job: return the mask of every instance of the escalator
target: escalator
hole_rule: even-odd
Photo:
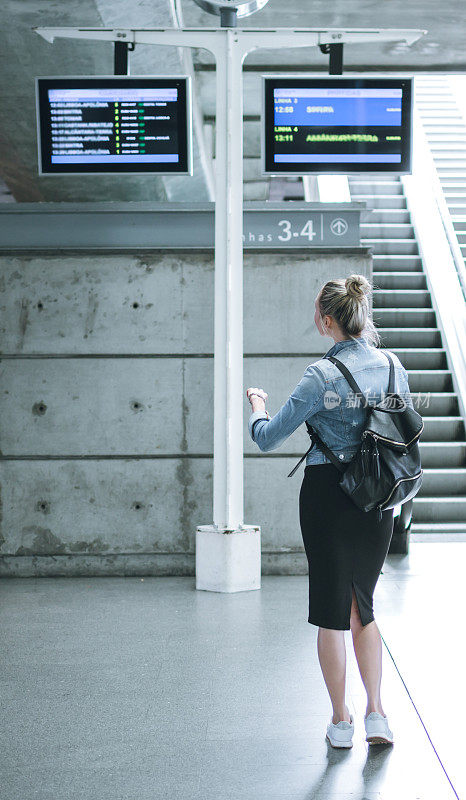
[[[382,177],[368,175],[349,178],[352,200],[363,200],[372,211],[370,221],[361,224],[361,243],[373,247],[373,316],[382,340],[381,345],[396,353],[408,372],[413,404],[425,420],[420,445],[424,477],[420,492],[403,512],[395,531],[392,552],[406,552],[408,535],[415,541],[466,537],[466,432],[447,362],[446,350],[433,306],[400,178],[396,176]]]

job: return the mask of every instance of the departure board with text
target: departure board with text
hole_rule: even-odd
[[[409,173],[411,169],[411,124],[412,78],[273,77],[263,77],[263,172],[274,174],[338,173],[377,172]]]
[[[189,96],[190,92],[189,77],[173,78],[98,77],[92,78],[36,78],[38,129],[39,174],[98,173],[126,173],[191,174],[191,129]]]

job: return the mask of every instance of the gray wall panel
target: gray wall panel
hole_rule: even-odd
[[[76,460],[4,461],[0,464],[3,512],[0,553],[5,554],[28,555],[56,555],[70,553],[85,553],[194,552],[195,525],[210,522],[212,497],[211,460],[170,459],[156,460]]]
[[[33,460],[0,462],[1,491],[3,515],[0,532],[0,555],[53,556],[75,554],[97,554],[194,553],[196,525],[211,523],[212,487],[212,459],[170,458],[158,460]],[[291,478],[286,477],[297,459],[291,458],[265,458],[245,458],[245,519],[262,525],[262,548],[267,551],[287,552],[302,550],[297,501],[303,473],[303,467]]]
[[[213,358],[139,358],[135,359],[97,358],[43,358],[31,359],[4,359],[0,366],[0,383],[6,388],[0,396],[0,441],[2,454],[18,456],[37,455],[43,456],[133,455],[213,454]],[[260,385],[269,395],[267,407],[272,416],[278,411],[300,380],[308,364],[321,356],[253,358],[244,359],[244,451],[251,455],[259,450],[249,437],[247,423],[251,408],[245,394],[247,386]],[[299,452],[307,442],[307,433],[302,425],[279,449],[280,454]]]
[[[212,253],[194,253],[179,255],[161,252],[144,255],[118,255],[97,253],[90,255],[0,256],[0,352],[6,354],[60,354],[213,353],[214,262]],[[367,254],[300,254],[284,253],[246,253],[244,267],[244,352],[321,352],[328,348],[313,323],[315,295],[327,278],[346,275],[353,271],[371,275],[371,257]]]
[[[9,391],[0,398],[0,441],[3,454],[23,455],[30,454],[44,455],[155,454],[180,453],[188,450],[207,452],[212,450],[211,419],[211,402],[213,374],[213,359],[145,358],[136,359],[96,358],[61,358],[5,359],[0,365],[0,380]],[[210,400],[206,403],[204,397],[206,391]],[[184,431],[183,416],[188,428]]]
[[[0,349],[2,353],[109,353],[113,354],[193,352],[213,352],[213,322],[211,313],[206,312],[213,306],[213,258],[209,255],[193,254],[188,257],[164,253],[137,255],[96,254],[82,255],[0,256]]]
[[[371,277],[372,261],[371,255],[325,254],[294,255],[288,252],[272,255],[261,254],[259,258],[254,254],[246,260],[244,272],[244,353],[290,353],[303,352],[324,354],[333,343],[332,339],[320,335],[314,323],[315,299],[322,285],[331,278],[342,277],[355,272]]]

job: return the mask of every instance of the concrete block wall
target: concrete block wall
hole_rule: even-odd
[[[24,254],[0,253],[0,576],[126,574],[194,575],[195,526],[212,523],[213,381],[213,329],[214,253],[153,251],[127,254],[105,252]],[[371,254],[363,248],[348,252],[246,252],[244,267],[244,389],[251,385],[263,386],[269,394],[268,408],[271,414],[279,410],[302,376],[307,365],[324,354],[333,342],[319,335],[313,321],[315,297],[324,280],[356,271],[372,277]],[[303,467],[289,480],[287,474],[309,445],[304,425],[277,450],[265,455],[250,440],[247,428],[250,406],[244,393],[244,447],[245,523],[262,527],[263,573],[305,574],[307,570],[299,527],[298,497]]]

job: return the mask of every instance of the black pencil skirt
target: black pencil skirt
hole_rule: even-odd
[[[373,607],[373,594],[390,545],[393,529],[393,508],[382,512],[382,519],[378,522],[376,510],[365,512],[360,510],[339,486],[340,472],[332,462],[306,466],[299,496],[299,508],[301,531],[309,567],[309,609],[308,622],[321,627],[342,630],[350,630],[350,620],[353,585],[363,626],[374,620]]]

